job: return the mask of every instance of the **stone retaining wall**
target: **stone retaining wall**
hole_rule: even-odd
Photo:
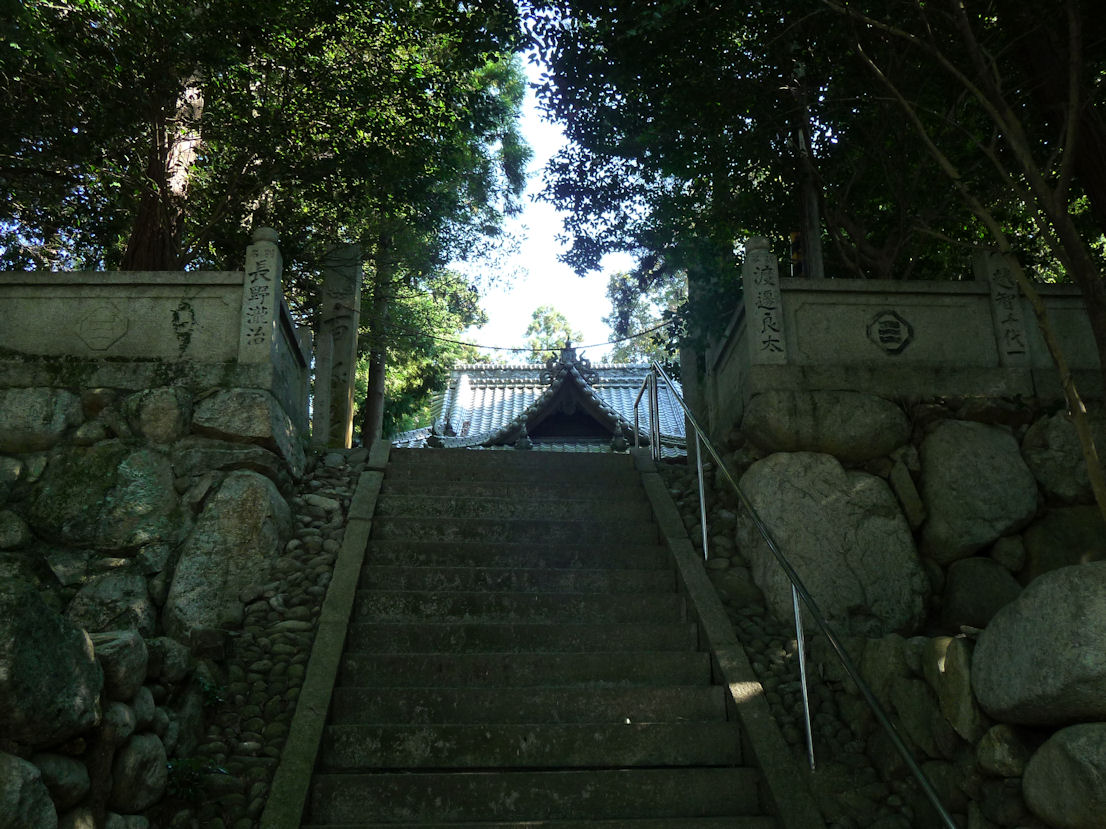
[[[1106,528],[1093,503],[1074,429],[1063,411],[1002,399],[930,400],[903,408],[889,400],[855,392],[771,392],[752,396],[741,424],[724,438],[726,461],[836,630],[961,827],[1004,827],[1101,828],[1106,793]],[[833,829],[934,827],[941,826],[824,640],[815,635],[810,650],[817,770],[811,783]],[[797,657],[789,588],[752,523],[720,480],[710,493],[710,574],[760,677],[783,732],[805,764]],[[694,470],[669,467],[671,485],[694,543],[701,546]],[[1097,441],[1106,446],[1106,415],[1099,406],[1090,413]]]

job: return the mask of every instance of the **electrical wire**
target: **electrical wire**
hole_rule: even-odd
[[[487,346],[438,336],[419,331],[421,334],[437,341],[489,350],[513,352],[529,352],[533,350],[531,346],[519,347]],[[672,324],[671,322],[664,322],[631,335],[601,343],[596,343],[574,346],[578,349],[596,348],[610,345],[614,345],[643,337],[668,326]]]

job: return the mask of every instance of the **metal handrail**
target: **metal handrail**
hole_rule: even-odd
[[[648,388],[651,420],[651,435],[655,431],[658,436],[651,448],[653,459],[660,461],[658,376],[663,379],[673,397],[678,402],[695,433],[704,557],[707,557],[706,501],[703,480],[702,447],[706,448],[745,509],[791,583],[804,706],[808,756],[811,769],[815,768],[805,653],[805,643],[800,613],[799,597],[801,597],[820,632],[826,637],[846,672],[856,685],[867,704],[948,829],[959,829],[941,802],[932,784],[903,741],[884,709],[860,674],[835,632],[790,562],[782,552],[767,526],[735,479],[665,371],[657,362],[653,362],[634,403],[635,429],[635,447],[639,447],[638,408],[642,396]]]

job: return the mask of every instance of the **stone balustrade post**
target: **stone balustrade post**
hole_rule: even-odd
[[[777,257],[770,251],[768,240],[762,237],[751,237],[745,245],[745,260],[742,271],[743,290],[746,318],[747,339],[749,346],[750,364],[779,365],[787,363],[787,351]]]
[[[995,251],[976,249],[973,253],[973,269],[976,279],[988,283],[990,290],[990,306],[1000,364],[1006,367],[1022,367],[1031,364],[1025,318],[1025,309],[1020,291],[1013,270],[1016,265],[1007,256]]]
[[[316,362],[315,396],[313,402],[313,444],[318,447],[349,448],[353,443],[354,388],[357,360],[357,346],[362,284],[362,262],[360,245],[343,243],[330,250],[323,262],[323,280]]]
[[[278,233],[271,228],[256,228],[252,235],[252,242],[247,248],[243,289],[238,358],[239,363],[267,363],[273,360],[281,302],[282,259],[278,244]]]

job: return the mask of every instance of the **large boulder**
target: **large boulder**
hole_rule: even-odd
[[[1058,725],[1091,720],[1106,720],[1106,561],[1052,570],[1031,583],[1017,599],[998,611],[978,640],[972,663],[972,685],[982,708],[999,721],[1029,725]]]
[[[0,550],[20,549],[27,546],[34,540],[30,529],[20,516],[12,511],[4,509],[0,511]]]
[[[843,461],[857,462],[887,455],[908,440],[910,429],[906,416],[898,406],[882,398],[860,392],[831,390],[803,391],[774,390],[757,394],[747,403],[741,428],[748,439],[765,452],[787,452],[808,451],[830,454]]]
[[[129,814],[142,812],[162,797],[167,781],[167,759],[164,745],[158,737],[151,733],[134,734],[115,755],[112,770],[112,788],[108,804],[118,812]]]
[[[1031,426],[1022,441],[1022,454],[1035,477],[1049,495],[1066,502],[1091,502],[1093,497],[1083,451],[1070,416],[1065,411],[1041,418]],[[1106,443],[1106,419],[1099,413],[1087,416],[1094,440],[1101,454]]]
[[[1030,809],[1050,826],[1059,829],[1102,829],[1106,824],[1106,723],[1088,723],[1065,728],[1052,735],[1030,759],[1023,778],[1023,794]]]
[[[146,580],[140,572],[121,570],[96,576],[81,588],[66,610],[66,616],[76,624],[92,632],[123,630],[136,630],[144,636],[152,635],[155,627],[156,611],[149,597]]]
[[[91,787],[89,774],[86,766],[76,758],[60,754],[42,753],[34,756],[32,761],[42,774],[42,779],[52,797],[55,807],[60,811],[66,811],[79,803],[88,793]]]
[[[237,388],[222,390],[202,400],[196,407],[193,417],[193,431],[200,435],[237,442],[255,443],[277,451],[283,456],[293,476],[300,477],[305,469],[305,457],[298,433],[291,419],[272,395],[262,390]]]
[[[1018,577],[1023,584],[1027,584],[1046,572],[1062,567],[1106,559],[1106,526],[1097,507],[1093,506],[1055,507],[1023,533],[1025,559]]]
[[[99,697],[103,682],[102,672],[94,657],[92,645],[86,633],[74,626],[45,604],[37,592],[27,584],[0,582],[0,735],[32,745],[46,745],[64,741],[95,725],[100,719]]]
[[[895,631],[911,631],[922,621],[928,581],[915,550],[911,532],[887,483],[874,475],[844,469],[833,456],[814,453],[777,453],[753,464],[741,479],[741,486],[825,615],[847,632],[874,635]],[[745,510],[738,520],[737,540],[770,609],[780,618],[792,617],[791,584]],[[808,614],[804,618],[807,626],[813,625]]]
[[[65,389],[42,388],[10,388],[0,389],[0,452],[25,453],[51,448],[59,441],[67,429],[80,423],[82,419],[80,398]]]
[[[58,822],[57,813],[40,771],[30,762],[0,751],[0,829],[56,829]]]
[[[164,608],[163,621],[167,632],[182,639],[195,627],[221,627],[241,612],[242,604],[239,595],[244,588],[262,578],[291,531],[290,509],[270,479],[249,471],[236,471],[229,474],[217,492],[208,499],[196,523],[194,531],[183,547]]]
[[[30,524],[45,538],[75,546],[90,546],[113,551],[125,551],[156,541],[177,541],[188,529],[173,486],[172,468],[167,457],[149,448],[133,449],[116,439],[85,448],[74,448],[57,454],[46,468],[29,511]]]
[[[939,563],[946,564],[969,555],[1030,522],[1037,509],[1037,483],[1021,457],[1017,443],[1011,434],[1003,429],[974,422],[947,420],[937,424],[921,444],[922,493],[929,516],[923,528],[924,551]]]
[[[279,455],[259,445],[237,443],[193,436],[189,436],[174,444],[172,454],[174,472],[181,477],[196,477],[212,470],[229,471],[244,469],[264,475],[280,486],[288,482],[288,472]]]

